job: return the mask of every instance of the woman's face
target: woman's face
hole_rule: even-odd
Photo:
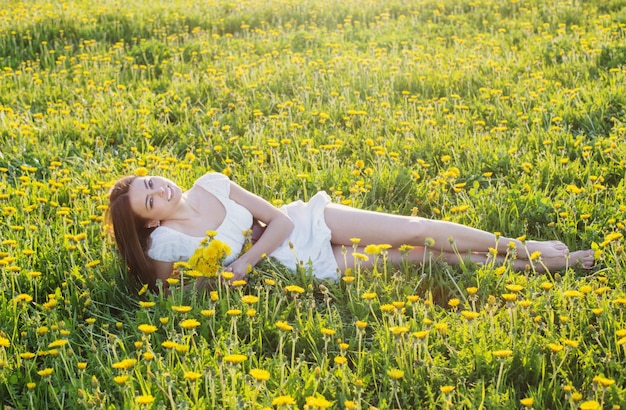
[[[129,187],[128,194],[132,211],[141,218],[148,220],[148,227],[158,226],[161,221],[168,219],[176,209],[182,196],[182,190],[175,183],[168,179],[162,177],[152,176],[136,177]]]

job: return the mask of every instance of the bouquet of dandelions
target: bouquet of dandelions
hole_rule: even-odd
[[[217,278],[223,270],[223,265],[226,258],[231,253],[231,249],[229,245],[222,241],[215,239],[217,232],[213,231],[207,231],[207,237],[202,240],[192,256],[187,262],[179,262],[174,265],[180,271],[184,271],[188,277],[199,279],[203,282],[208,279]]]

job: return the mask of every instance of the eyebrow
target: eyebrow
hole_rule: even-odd
[[[149,197],[147,194],[146,196],[145,205],[146,209],[148,209],[149,211],[148,204]],[[146,179],[143,180],[146,190],[148,190],[148,186],[147,181]]]

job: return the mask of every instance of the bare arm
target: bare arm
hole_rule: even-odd
[[[249,267],[255,266],[264,256],[269,254],[273,251],[286,239],[293,229],[293,223],[289,217],[284,213],[264,199],[242,188],[231,181],[230,198],[250,211],[254,218],[266,224],[265,231],[248,251],[228,266],[228,269],[232,271],[235,275],[233,280],[244,279]]]
[[[155,260],[152,260],[152,265],[154,270],[155,276],[155,281],[161,280],[163,286],[163,290],[167,293],[169,285],[167,280],[171,275],[173,271],[173,262],[167,262]]]

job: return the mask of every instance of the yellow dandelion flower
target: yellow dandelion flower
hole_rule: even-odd
[[[505,358],[513,354],[512,350],[507,349],[503,349],[501,350],[497,350],[492,352],[494,356],[498,357],[499,358]]]
[[[444,334],[447,332],[448,328],[448,324],[446,323],[437,323],[434,325],[436,330],[443,334]]]
[[[581,292],[577,290],[568,290],[564,292],[563,291],[563,295],[570,298],[578,297],[580,298],[584,296],[585,295]]]
[[[23,352],[25,353],[21,353],[20,356],[22,359],[27,360],[34,358],[36,355],[34,353],[30,352]]]
[[[215,309],[203,309],[205,310],[201,310],[200,314],[205,317],[211,317],[215,315]]]
[[[463,317],[469,321],[473,320],[479,317],[480,315],[480,313],[479,312],[469,311],[462,311],[461,314]]]
[[[128,369],[132,368],[136,363],[138,361],[135,359],[124,359],[120,361],[112,364],[113,369]]]
[[[43,377],[47,377],[51,375],[53,373],[54,369],[52,368],[47,368],[40,370],[36,373],[40,376]]]
[[[177,345],[177,343],[169,340],[167,340],[163,342],[162,341],[161,346],[167,349],[174,349]]]
[[[282,395],[277,397],[272,400],[272,405],[275,406],[280,406],[295,405],[296,401],[289,395]]]
[[[551,289],[554,285],[553,283],[549,282],[542,282],[540,285],[540,286],[542,289],[547,291]]]
[[[596,410],[601,409],[601,407],[600,403],[594,400],[589,400],[591,401],[586,401],[582,403],[579,405],[579,409],[584,410]]]
[[[478,289],[477,287],[470,287],[466,288],[466,290],[469,295],[475,295],[477,293]]]
[[[557,343],[549,343],[548,346],[552,352],[557,353],[563,350],[564,347],[561,345]]]
[[[229,316],[239,316],[243,313],[241,309],[230,309],[225,313]]]
[[[457,298],[453,298],[448,301],[448,305],[454,308],[458,306],[460,304],[460,300]]]
[[[506,293],[501,295],[504,300],[508,302],[513,302],[517,299],[517,295],[513,293]]]
[[[396,309],[400,309],[404,307],[405,307],[406,303],[407,302],[401,301],[394,301],[392,303]]]
[[[60,340],[56,340],[50,343],[49,342],[48,348],[59,348],[65,346],[68,342],[67,340],[63,339],[58,339]]]
[[[362,294],[362,298],[366,300],[372,300],[377,297],[377,294],[372,292],[367,292]]]
[[[192,381],[192,382],[197,380],[198,379],[202,376],[202,374],[197,372],[191,371],[185,371],[183,377],[187,380]]]
[[[136,404],[137,403],[143,405],[147,405],[153,403],[155,399],[152,395],[146,394],[147,395],[142,395],[135,397]]]
[[[244,355],[240,354],[232,354],[224,356],[223,360],[228,363],[237,364],[244,362],[248,358]]]
[[[361,253],[355,252],[353,252],[352,255],[356,261],[369,261],[369,257],[366,255]]]
[[[304,289],[302,287],[295,285],[289,285],[284,288],[286,292],[293,294],[299,294],[304,293]]]
[[[520,404],[521,404],[526,407],[532,407],[534,404],[534,398],[530,397],[529,398],[525,398],[520,400]]]
[[[283,331],[291,331],[293,330],[293,326],[292,326],[287,323],[283,321],[277,321],[275,324],[275,326],[279,329]]]
[[[195,319],[186,319],[181,322],[180,325],[182,327],[185,329],[192,329],[197,327],[200,326],[200,322]]]
[[[608,387],[614,384],[615,384],[615,380],[601,376],[596,376],[593,378],[593,382],[599,384],[604,387]]]
[[[578,341],[567,339],[563,339],[562,341],[564,345],[568,346],[569,347],[574,348],[578,347],[579,343]]]
[[[306,398],[306,406],[308,406],[308,408],[319,409],[324,409],[328,408],[332,406],[332,402],[329,401],[322,397],[318,397],[310,396]]]
[[[397,309],[391,304],[384,304],[380,306],[380,310],[383,312],[390,313],[395,311]]]
[[[355,324],[358,329],[362,330],[366,328],[367,326],[367,322],[363,321],[356,321]]]
[[[411,245],[403,244],[397,249],[399,250],[401,254],[405,254],[409,252],[413,249],[415,248],[415,247]]]
[[[249,375],[258,381],[265,381],[269,380],[270,376],[270,373],[266,370],[256,368],[249,370]]]
[[[364,252],[367,254],[373,255],[377,255],[381,253],[383,249],[381,249],[383,248],[379,245],[369,244],[371,245],[367,245],[364,249]]]
[[[523,290],[524,288],[523,286],[516,284],[510,284],[506,286],[506,289],[512,292],[519,292]]]
[[[191,306],[181,305],[175,305],[170,308],[175,312],[180,313],[187,313],[191,311],[192,309],[192,307]]]
[[[409,327],[407,326],[394,326],[390,328],[391,333],[396,336],[400,336],[408,332],[409,331]]]
[[[345,283],[349,284],[355,281],[357,279],[353,276],[342,276],[342,281]]]
[[[336,332],[335,330],[326,328],[322,328],[321,331],[323,335],[327,336],[331,336],[335,334]]]
[[[344,403],[344,407],[349,410],[354,410],[358,408],[356,402],[355,402],[351,400],[346,400]]]
[[[259,298],[259,297],[252,295],[246,295],[242,297],[242,301],[247,304],[250,305],[254,304],[254,303],[258,302]]]
[[[158,330],[158,329],[156,326],[147,324],[142,324],[138,326],[138,330],[145,334],[150,334]]]
[[[440,391],[445,395],[451,393],[455,388],[455,386],[446,385],[440,387]]]
[[[129,376],[127,375],[118,375],[120,376],[115,376],[113,379],[116,384],[121,385],[125,385],[129,378]]]
[[[0,347],[10,348],[10,342],[8,338],[2,337],[0,335]]]
[[[22,293],[15,297],[14,300],[16,303],[20,303],[22,302],[27,303],[32,301],[34,299],[30,295]]]
[[[412,335],[418,339],[423,339],[431,332],[428,330],[424,330],[422,331],[418,331],[413,333]]]
[[[402,379],[404,376],[404,371],[397,369],[391,369],[387,371],[387,374],[391,379],[396,380]]]
[[[338,365],[343,365],[347,363],[347,359],[345,357],[341,356],[337,356],[335,357],[334,358],[334,363]]]

